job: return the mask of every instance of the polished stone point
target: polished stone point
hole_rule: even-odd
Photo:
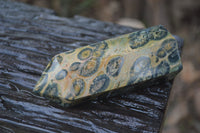
[[[128,91],[135,86],[142,84],[154,82],[157,79],[163,79],[172,80],[182,69],[182,65],[178,43],[175,37],[166,30],[162,25],[149,28],[110,39],[93,44],[70,51],[64,52],[54,56],[42,74],[41,78],[36,85],[33,91],[38,94],[58,103],[61,105],[66,107],[80,103],[83,101],[108,93],[109,95],[112,93],[116,94],[117,92]]]

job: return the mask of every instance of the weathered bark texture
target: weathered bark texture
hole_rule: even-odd
[[[0,0],[0,132],[18,132],[22,133],[33,132],[149,132],[159,132],[162,122],[167,102],[171,87],[171,82],[167,81],[158,81],[155,85],[144,88],[138,89],[130,94],[126,94],[103,100],[90,101],[72,108],[63,108],[58,106],[46,99],[38,96],[32,93],[33,88],[45,67],[49,61],[55,54],[103,40],[109,38],[134,31],[135,29],[81,17],[67,18],[63,18],[55,16],[53,11],[6,0]]]

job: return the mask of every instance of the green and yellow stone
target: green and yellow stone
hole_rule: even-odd
[[[92,97],[100,95],[106,92],[116,91],[127,86],[134,86],[135,84],[144,83],[150,80],[165,77],[170,79],[174,78],[177,73],[181,71],[182,67],[177,40],[162,26],[157,26],[131,33],[97,43],[59,54],[54,57],[48,65],[34,89],[34,92],[52,100],[58,102],[62,105],[67,106],[73,105]]]

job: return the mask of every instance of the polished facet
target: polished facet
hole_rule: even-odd
[[[48,65],[34,89],[34,91],[42,96],[46,97],[63,105],[68,106],[76,104],[87,99],[101,94],[107,92],[115,91],[117,92],[119,88],[123,88],[127,86],[132,86],[145,83],[145,82],[163,77],[168,78],[173,78],[182,68],[177,41],[175,39],[163,26],[157,26],[131,33],[83,47],[56,55]]]

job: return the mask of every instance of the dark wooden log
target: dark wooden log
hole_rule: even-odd
[[[50,59],[56,54],[69,50],[123,34],[138,30],[133,28],[120,26],[112,23],[103,22],[78,16],[71,18],[64,18],[55,16],[53,11],[7,0],[0,0],[0,132],[73,132],[155,132],[159,132],[161,127],[172,83],[169,81],[158,81],[153,85],[138,89],[129,94],[126,94],[115,97],[105,99],[90,101],[71,108],[65,108],[58,106],[46,99],[38,96],[32,93],[33,88]]]

